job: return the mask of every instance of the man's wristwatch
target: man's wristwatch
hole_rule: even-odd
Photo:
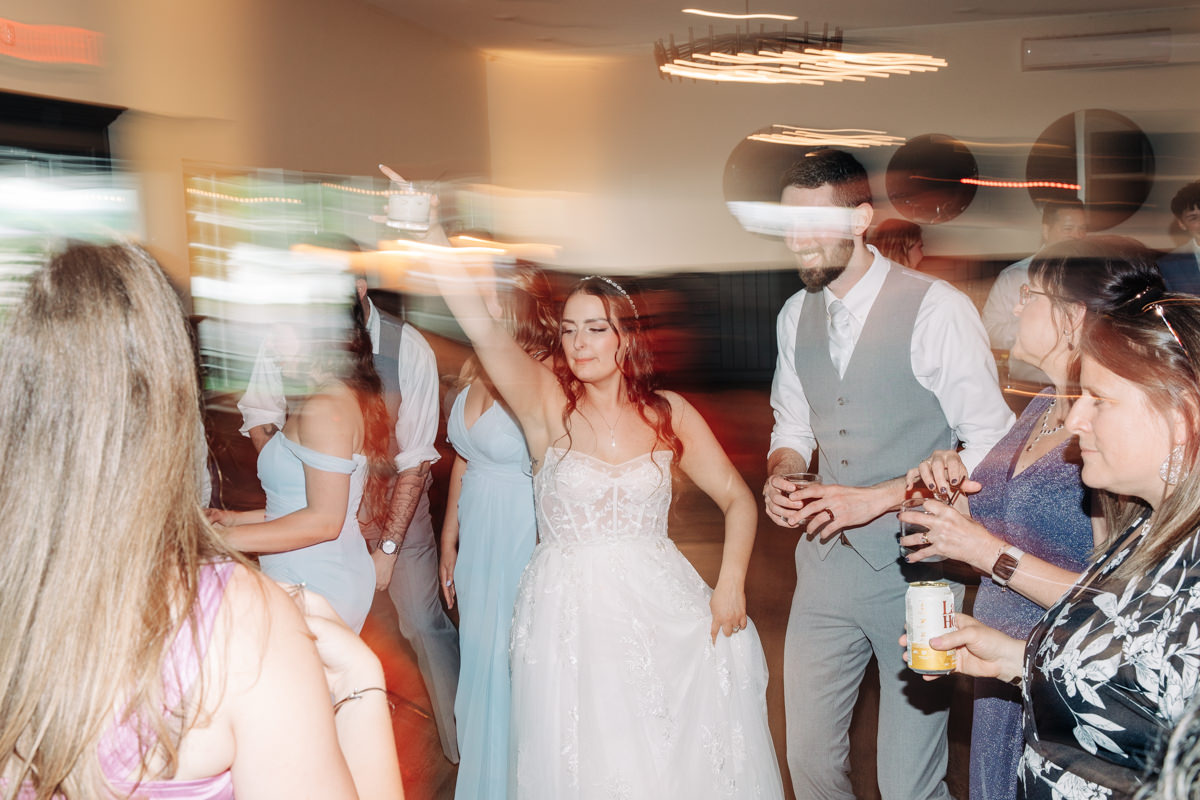
[[[399,545],[395,540],[385,538],[380,541],[379,550],[386,555],[393,555],[398,551]]]
[[[1016,570],[1024,552],[1018,548],[1010,545],[1001,549],[991,571],[991,578],[993,582],[1002,587],[1006,586]]]

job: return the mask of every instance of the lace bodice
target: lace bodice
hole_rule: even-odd
[[[655,540],[667,537],[668,514],[671,501],[671,452],[661,450],[645,454],[616,465],[580,452],[550,446],[546,451],[545,462],[534,478],[534,484],[539,535],[542,542],[552,544],[595,544],[634,539]]]

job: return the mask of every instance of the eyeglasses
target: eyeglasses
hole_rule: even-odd
[[[1032,299],[1034,295],[1049,296],[1049,293],[1032,289],[1029,284],[1025,283],[1020,286],[1019,295],[1019,304],[1023,306],[1027,305]]]

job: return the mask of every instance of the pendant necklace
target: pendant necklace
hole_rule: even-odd
[[[1065,426],[1065,419],[1059,422],[1059,424],[1052,428],[1048,428],[1047,424],[1055,406],[1057,401],[1057,397],[1052,397],[1050,402],[1041,420],[1041,426],[1040,430],[1034,438],[1025,448],[1026,452],[1031,451],[1040,439],[1058,432]]]
[[[615,427],[619,422],[624,410],[624,405],[620,406],[617,416],[613,424],[609,424],[607,420],[602,413],[600,413],[598,408],[593,405],[593,409],[601,418],[605,425],[609,428],[610,434],[610,444],[611,448],[615,449],[617,445],[615,434]]]

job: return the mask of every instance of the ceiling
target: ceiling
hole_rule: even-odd
[[[685,6],[729,13],[746,13],[748,0],[367,0],[372,4],[412,23],[480,50],[596,54],[649,50],[656,40],[672,34],[679,40],[686,40],[689,26],[695,27],[697,38],[705,34],[711,22],[719,32],[732,32],[734,21],[712,20],[680,12]],[[750,0],[750,12],[791,14],[800,18],[788,28],[799,31],[807,20],[815,33],[827,23],[843,27],[850,45],[857,30],[872,30],[872,42],[878,42],[879,31],[896,28],[1053,16],[1196,7],[1196,0],[927,0],[900,2],[893,0],[811,0],[802,4],[793,0]],[[755,30],[764,22],[771,31],[783,23],[757,20],[751,23]]]

